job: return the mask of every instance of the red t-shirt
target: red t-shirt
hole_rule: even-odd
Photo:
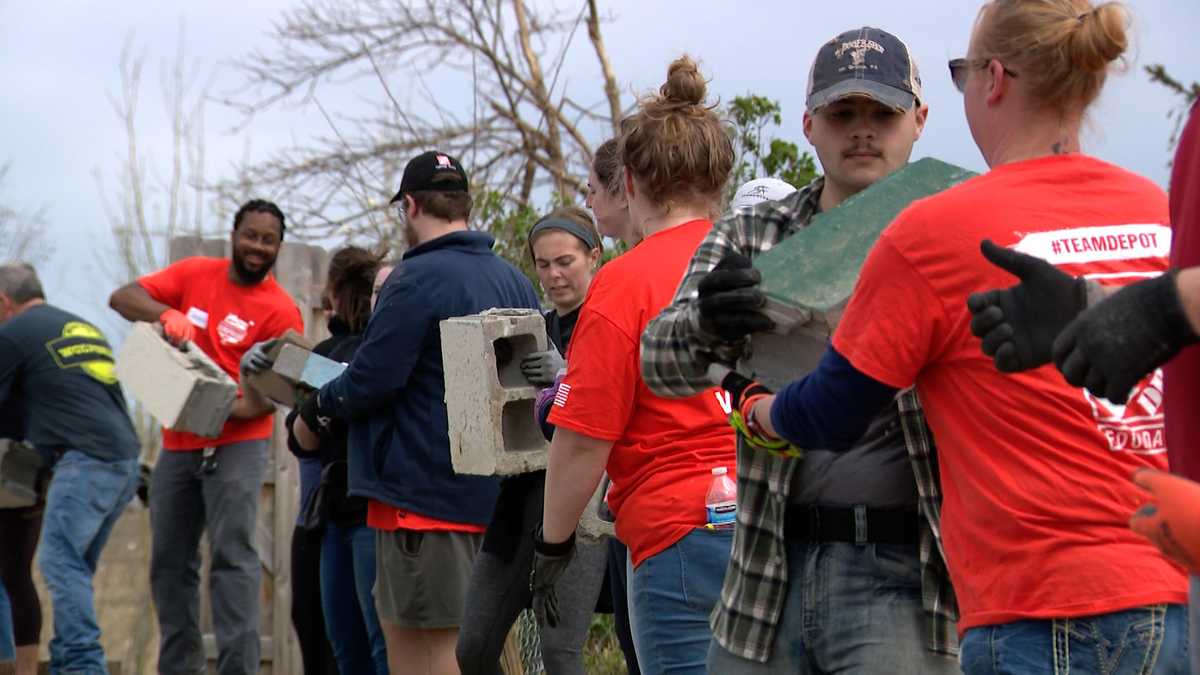
[[[237,382],[240,360],[244,352],[257,342],[279,336],[290,328],[303,333],[303,323],[299,309],[284,289],[270,276],[254,286],[240,286],[229,279],[230,260],[222,258],[191,257],[177,262],[161,270],[139,278],[138,282],[155,300],[184,313],[197,328],[194,343]],[[208,446],[270,438],[272,431],[272,414],[252,419],[226,421],[220,436],[215,439],[167,429],[163,429],[163,447],[168,450],[194,450]]]
[[[427,531],[483,533],[486,527],[476,524],[442,520],[399,508],[374,499],[368,499],[367,524],[369,528],[385,531],[393,531],[401,529],[417,531]]]
[[[1193,345],[1185,348],[1164,367],[1166,428],[1171,470],[1195,481],[1200,481],[1200,346]],[[1200,107],[1194,106],[1182,134],[1173,165],[1170,194],[1170,209],[1173,234],[1170,262],[1173,268],[1186,268],[1200,265],[1200,111]]]
[[[983,238],[1042,258],[1073,275],[1085,274],[1104,283],[1123,284],[1163,272],[1170,240],[1165,194],[1148,180],[1093,158],[1070,154],[1007,164],[908,208],[887,228],[869,255],[852,299],[834,337],[834,345],[860,372],[899,389],[915,383],[937,443],[943,491],[943,543],[962,614],[959,630],[1023,619],[1093,615],[1154,603],[1183,603],[1188,599],[1185,574],[1127,526],[1129,517],[1142,501],[1129,476],[1138,467],[1166,468],[1160,374],[1145,378],[1125,406],[1110,404],[1068,384],[1052,365],[1016,375],[999,373],[970,332],[966,298],[971,292],[1014,285],[1015,278],[984,261],[978,247]]]
[[[695,250],[711,228],[711,221],[696,220],[654,234],[602,268],[591,284],[569,345],[568,368],[548,421],[586,436],[614,442],[606,469],[612,482],[608,497],[618,538],[629,547],[634,566],[668,547],[706,522],[705,497],[712,481],[711,468],[725,465],[732,476],[736,469],[734,437],[716,387],[687,398],[668,399],[656,396],[647,388],[640,374],[639,345],[644,327],[670,302]]]

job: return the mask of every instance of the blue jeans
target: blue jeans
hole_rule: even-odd
[[[376,575],[376,537],[374,531],[365,525],[344,528],[330,522],[326,524],[320,570],[322,603],[327,635],[341,675],[388,675],[388,666],[385,642],[378,618],[372,593]]]
[[[928,618],[922,606],[920,564],[917,545],[788,542],[787,548],[788,582],[787,594],[768,662],[763,663],[745,659],[728,652],[714,640],[709,655],[709,672],[743,675],[842,673],[886,673],[898,675],[950,674],[960,672],[955,658],[928,651]]]
[[[134,494],[137,485],[138,463],[136,458],[112,461],[100,460],[74,450],[65,453],[56,464],[47,495],[37,560],[52,600],[54,635],[49,644],[51,673],[93,674],[104,675],[108,672],[100,639],[94,604],[92,581],[102,550],[119,516]]]
[[[11,606],[3,584],[0,584],[0,662],[6,662],[15,660],[15,650],[12,621]]]
[[[967,675],[1184,675],[1190,672],[1187,609],[1182,605],[1154,605],[1100,615],[1068,619],[1016,621],[1012,623],[974,628],[967,631],[962,642],[962,670]]]
[[[705,660],[711,638],[709,615],[718,601],[731,550],[733,530],[696,529],[667,549],[644,560],[635,569],[629,560],[628,589],[631,628],[640,669],[645,674],[693,673],[699,675],[705,673]]]

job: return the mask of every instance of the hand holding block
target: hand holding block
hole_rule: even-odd
[[[115,362],[116,373],[121,383],[157,419],[168,428],[214,438],[219,436],[237,397],[237,383],[195,345],[188,343],[188,351],[182,351],[166,341],[152,323],[136,322],[124,342]]]
[[[867,255],[882,232],[902,210],[915,200],[933,195],[976,175],[971,171],[931,158],[924,158],[905,166],[846,200],[836,208],[815,216],[810,224],[757,258],[753,264],[762,274],[762,290],[767,297],[766,313],[777,323],[776,333],[789,333],[794,326],[812,323],[819,330],[828,334],[852,293]]]
[[[276,403],[292,407],[305,392],[317,389],[338,376],[346,369],[347,365],[314,353],[304,346],[291,342],[281,342],[270,352],[274,359],[272,369],[247,378],[250,385],[255,387],[262,394]]]
[[[244,385],[250,386],[272,401],[290,407],[295,405],[298,395],[302,392],[296,388],[296,383],[281,376],[273,369],[251,375],[245,378]],[[314,345],[306,338],[294,330],[290,329],[279,337],[267,354],[276,364],[285,346],[292,345],[310,351]]]
[[[548,349],[545,324],[540,312],[529,309],[494,309],[480,314],[451,318],[440,322],[449,440],[452,465],[457,473],[475,475],[512,475],[545,469],[548,445],[533,418],[533,406],[538,390],[526,380],[520,369],[521,359],[528,354]]]

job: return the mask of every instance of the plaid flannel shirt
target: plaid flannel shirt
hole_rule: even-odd
[[[767,202],[729,214],[716,223],[695,254],[671,304],[649,324],[641,339],[642,376],[650,389],[661,396],[688,396],[713,386],[706,373],[710,362],[736,363],[746,344],[726,344],[701,329],[696,301],[698,283],[726,254],[739,253],[754,258],[805,226],[817,212],[824,179],[820,178],[778,202]],[[739,439],[737,451],[738,473],[738,526],[735,531],[730,570],[726,575],[720,601],[712,619],[714,637],[729,653],[762,662],[769,658],[787,593],[788,574],[784,521],[792,475],[799,463],[748,447]],[[929,620],[929,650],[957,655],[957,604],[945,565],[940,532],[941,497],[935,448],[916,393],[910,388],[900,393],[896,399],[905,440],[916,481],[923,518],[919,539],[923,604]]]

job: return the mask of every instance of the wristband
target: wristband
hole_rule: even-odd
[[[575,547],[575,533],[573,532],[567,540],[559,543],[551,543],[545,542],[542,536],[543,532],[541,524],[534,530],[534,547],[536,552],[544,556],[551,557],[560,557],[569,553]]]

